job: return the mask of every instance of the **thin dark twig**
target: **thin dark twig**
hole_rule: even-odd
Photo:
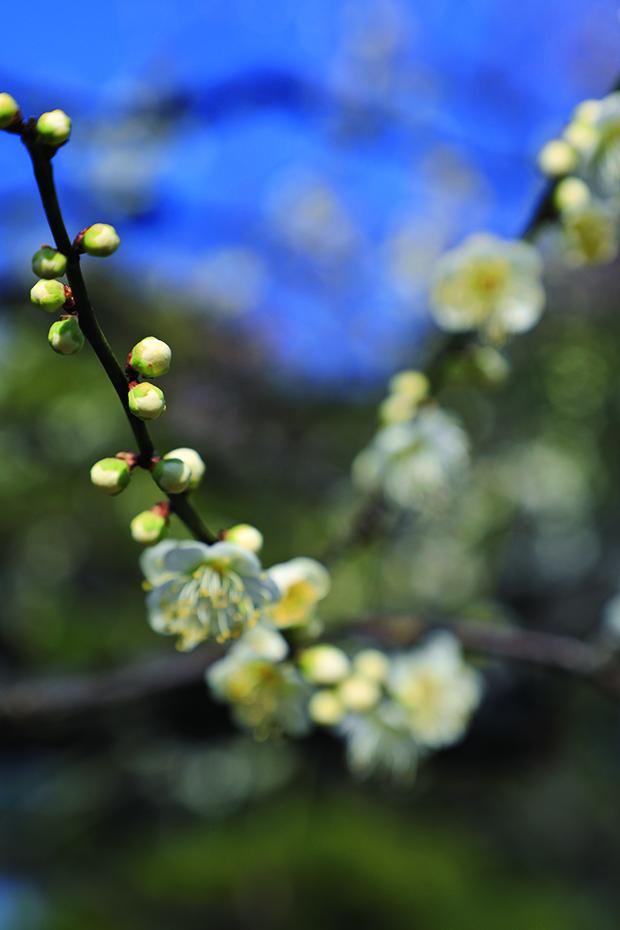
[[[22,138],[30,156],[38,189],[47,220],[57,249],[67,256],[67,277],[75,305],[81,330],[94,351],[117,394],[125,412],[139,450],[138,464],[148,470],[154,454],[154,446],[146,424],[131,412],[128,402],[128,378],[115,356],[100,325],[91,303],[81,269],[79,251],[73,246],[66,229],[58,199],[54,178],[50,148],[38,142],[31,125],[27,122],[23,129]],[[215,542],[218,538],[204,523],[185,495],[168,495],[171,509],[194,537],[208,544]]]

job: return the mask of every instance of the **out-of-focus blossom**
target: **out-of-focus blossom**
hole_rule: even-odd
[[[203,640],[214,639],[221,642],[238,635],[255,623],[263,609],[278,598],[279,592],[273,581],[263,572],[259,561],[253,553],[229,543],[217,543],[211,546],[189,541],[166,541],[143,553],[140,563],[148,585],[147,606],[151,626],[159,633],[179,636],[178,649],[190,650]]]
[[[230,704],[235,717],[240,724],[254,733],[259,739],[283,733],[295,736],[303,735],[308,730],[309,722],[307,708],[310,687],[291,663],[282,661],[288,652],[286,642],[278,632],[261,622],[238,640],[225,657],[210,667],[206,676],[208,684],[217,698]]]
[[[480,675],[464,662],[459,642],[450,634],[444,633],[436,636],[426,645],[394,659],[391,669],[388,688],[394,698],[407,713],[412,732],[418,743],[425,748],[437,749],[453,743],[462,737],[472,714],[479,704],[482,692]]]
[[[562,211],[562,227],[565,245],[565,257],[572,265],[603,264],[612,261],[616,256],[618,249],[618,218],[616,212],[601,202],[592,201],[581,208]]]
[[[618,200],[620,192],[620,92],[615,92],[600,100],[586,101],[578,107],[565,133],[568,137],[572,136],[578,140],[581,157],[581,173],[595,195],[604,199],[611,198]]]
[[[388,396],[381,404],[379,410],[380,419],[386,424],[401,422],[411,419],[417,411],[421,403],[427,398],[430,387],[428,379],[422,372],[411,370],[404,370],[394,375],[390,380],[389,386],[390,392]]]
[[[314,559],[303,557],[298,557],[283,563],[277,564],[268,569],[268,575],[280,592],[280,599],[268,608],[268,614],[275,625],[280,628],[305,625],[314,617],[318,603],[327,596],[330,589],[330,577],[326,568]]]
[[[428,406],[421,409],[411,421],[389,425],[380,430],[371,442],[356,458],[353,465],[354,480],[358,487],[367,492],[381,491],[395,505],[408,509],[432,509],[446,500],[466,471],[468,462],[468,441],[466,435],[454,417],[434,406]]]
[[[362,777],[383,773],[397,779],[410,779],[414,777],[419,756],[419,747],[412,735],[408,714],[403,707],[392,701],[383,701],[371,714],[348,714],[339,725],[338,730],[346,741],[348,763],[353,774]]]
[[[448,331],[456,332],[478,329],[488,340],[500,342],[512,334],[527,331],[537,323],[542,313],[545,297],[541,282],[542,264],[537,251],[525,242],[502,239],[491,235],[479,234],[470,237],[461,245],[443,255],[437,263],[433,277],[431,293],[431,310],[439,326]]]

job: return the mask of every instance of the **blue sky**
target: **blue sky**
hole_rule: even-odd
[[[579,99],[603,94],[614,80],[620,57],[620,27],[615,3],[599,0],[523,0],[517,5],[488,0],[358,0],[336,3],[325,0],[237,0],[185,3],[108,0],[105,4],[31,2],[7,12],[12,40],[3,47],[0,84],[15,95],[29,114],[60,105],[76,121],[72,144],[58,156],[58,178],[69,224],[76,230],[96,219],[116,223],[124,241],[113,265],[120,273],[141,272],[146,287],[182,288],[200,313],[217,313],[264,343],[281,371],[325,383],[377,380],[407,359],[428,323],[424,286],[434,256],[469,232],[484,228],[512,236],[522,226],[541,185],[534,162],[538,147],[560,129]],[[0,189],[6,209],[0,233],[4,276],[12,277],[46,235],[23,154],[11,139],[0,139]]]

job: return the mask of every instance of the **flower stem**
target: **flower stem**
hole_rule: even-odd
[[[79,253],[73,247],[67,232],[57,195],[50,152],[48,148],[39,144],[26,123],[22,138],[31,159],[37,185],[46,217],[57,249],[68,257],[66,274],[72,293],[82,332],[94,351],[117,394],[125,412],[139,451],[138,464],[145,469],[149,468],[154,452],[154,446],[146,424],[131,413],[128,404],[128,380],[112,350],[93,309],[81,270]],[[218,539],[204,523],[185,495],[168,495],[171,509],[194,537],[209,545]]]

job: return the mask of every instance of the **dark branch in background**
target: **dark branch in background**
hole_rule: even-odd
[[[502,627],[468,621],[428,623],[412,615],[394,613],[353,620],[337,628],[342,638],[361,637],[379,643],[387,649],[412,646],[431,632],[447,630],[459,640],[466,651],[493,659],[515,661],[553,672],[567,674],[593,686],[614,700],[620,700],[620,663],[606,648],[594,643],[587,643],[572,637],[531,631],[516,627]],[[0,688],[0,721],[26,723],[73,716],[128,705],[199,684],[207,668],[223,654],[220,647],[205,647],[188,654],[175,654],[134,663],[107,673],[21,680]],[[339,635],[332,631],[332,639]]]
[[[23,126],[21,135],[31,159],[37,185],[47,220],[57,249],[67,257],[66,275],[71,289],[81,330],[94,351],[116,392],[125,412],[139,449],[138,464],[148,470],[154,453],[154,446],[147,427],[143,421],[132,414],[128,404],[128,379],[115,356],[100,325],[90,301],[80,265],[80,254],[70,240],[62,215],[57,195],[51,158],[54,151],[37,141],[36,133],[31,121]],[[171,509],[195,538],[209,544],[218,539],[205,524],[185,495],[168,495]]]

